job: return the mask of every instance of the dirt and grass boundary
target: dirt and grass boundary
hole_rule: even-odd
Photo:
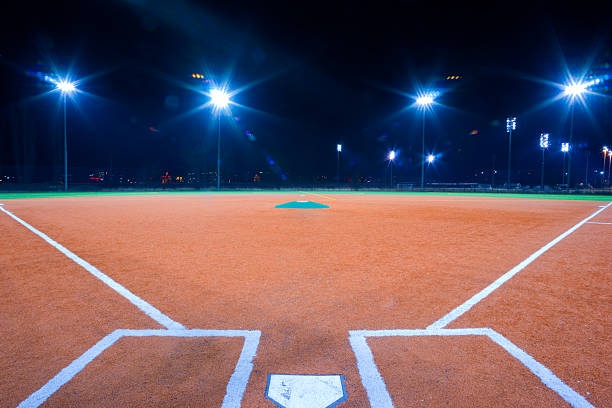
[[[314,194],[321,193],[321,191],[301,190],[225,190],[223,191],[113,191],[91,192],[12,192],[0,193],[0,200],[25,199],[70,197],[89,197],[122,196],[161,195],[204,195],[227,194]],[[323,194],[334,194],[383,195],[442,196],[473,197],[514,198],[565,200],[598,201],[612,201],[612,195],[568,194],[510,193],[489,193],[467,192],[412,192],[390,191],[359,191],[325,190]]]

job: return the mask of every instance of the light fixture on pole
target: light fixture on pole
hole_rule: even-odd
[[[549,134],[547,133],[541,133],[539,141],[539,144],[542,151],[541,172],[541,191],[545,190],[544,189],[544,173],[545,153],[546,149],[548,149],[550,143],[549,138]]]
[[[565,163],[566,155],[569,151],[570,150],[570,146],[568,142],[562,142],[561,145],[561,152],[563,153],[562,172],[562,184],[565,184],[565,178],[566,174]]]
[[[342,144],[337,144],[337,180],[338,186],[340,183],[340,154],[342,151]]]
[[[509,135],[508,144],[508,168],[507,179],[508,189],[511,181],[511,149],[512,131],[516,130],[517,122],[517,117],[508,117],[506,120],[506,131]]]
[[[64,188],[67,193],[68,187],[68,171],[67,140],[67,123],[66,100],[66,96],[77,90],[75,84],[67,79],[64,79],[56,82],[56,87],[61,93],[63,101],[63,109],[64,141]]]
[[[396,151],[395,150],[391,150],[388,155],[388,157],[390,168],[390,181],[392,187],[393,185],[393,163],[397,155]]]
[[[417,97],[416,102],[417,106],[422,110],[422,144],[421,167],[421,189],[425,188],[424,187],[425,157],[425,115],[427,110],[433,105],[435,98],[435,93],[428,93]]]
[[[225,90],[216,88],[211,90],[209,95],[211,99],[211,102],[215,109],[218,113],[218,137],[217,172],[217,190],[220,190],[220,184],[221,178],[220,169],[221,157],[220,153],[221,149],[221,111],[227,108],[230,102],[230,96]]]

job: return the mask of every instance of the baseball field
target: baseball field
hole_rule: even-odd
[[[327,407],[612,407],[612,265],[612,197],[461,194],[344,193],[302,192],[212,193],[0,194],[0,368],[0,407],[70,406]],[[307,208],[275,208],[294,201]],[[319,208],[308,208],[311,203],[324,204]]]

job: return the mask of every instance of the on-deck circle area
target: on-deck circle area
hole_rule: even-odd
[[[194,406],[217,407],[421,407],[612,406],[612,369],[609,356],[612,307],[609,258],[612,245],[612,202],[601,199],[570,200],[476,195],[282,192],[278,193],[128,194],[26,198],[17,195],[0,199],[0,344],[1,350],[0,406]]]

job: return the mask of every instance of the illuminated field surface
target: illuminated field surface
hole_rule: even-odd
[[[421,407],[612,406],[612,366],[609,358],[612,306],[609,257],[612,246],[612,209],[604,197],[571,200],[516,196],[277,192],[218,194],[133,194],[44,197],[5,195],[0,199],[0,234],[4,248],[0,254],[0,367],[0,406],[68,406]],[[289,201],[302,208],[274,208]],[[325,205],[313,209],[310,202]]]

